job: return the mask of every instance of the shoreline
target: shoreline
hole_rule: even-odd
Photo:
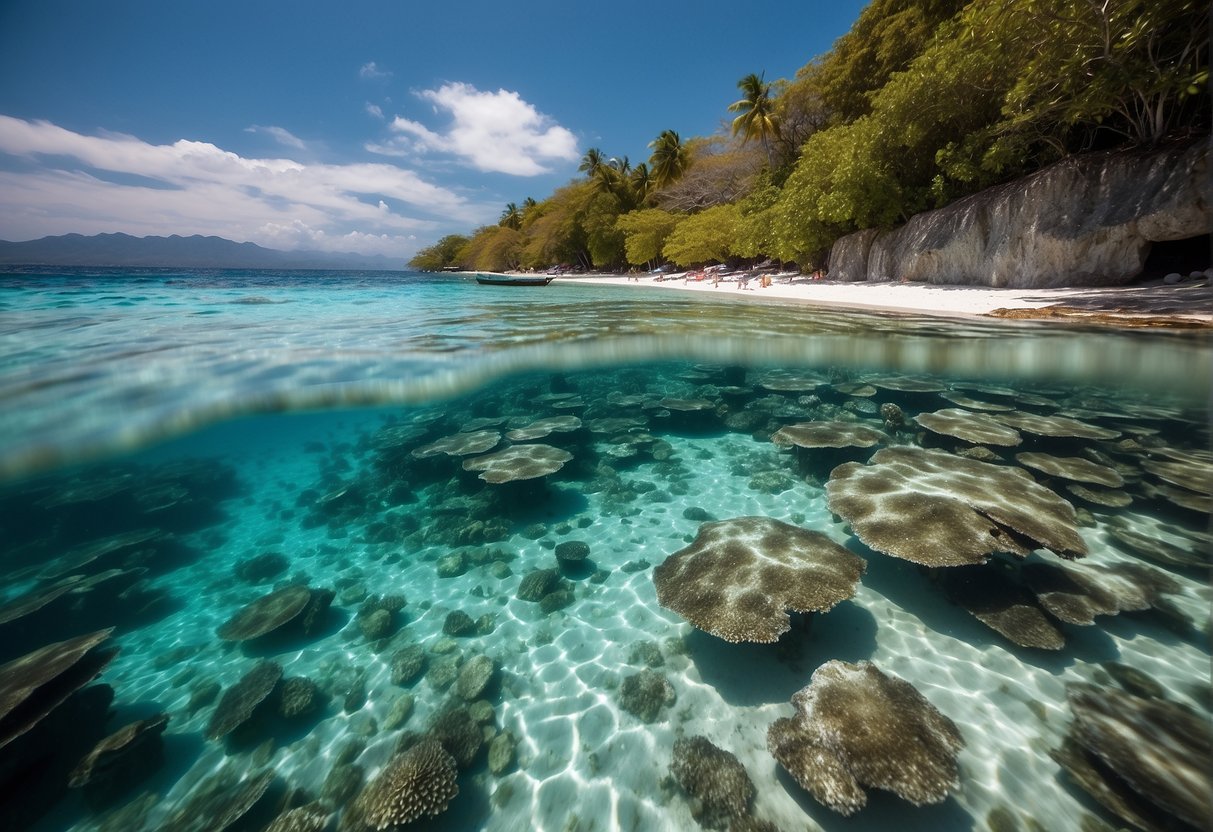
[[[1171,285],[1158,281],[1119,287],[1085,287],[1034,289],[1009,289],[974,286],[949,286],[913,283],[875,283],[814,280],[805,275],[779,276],[770,286],[761,287],[753,280],[750,288],[740,290],[735,282],[722,282],[715,287],[710,280],[685,282],[681,275],[670,276],[658,283],[651,274],[640,275],[638,280],[625,275],[587,274],[558,277],[555,282],[571,282],[697,293],[744,301],[788,301],[816,307],[951,317],[1054,321],[1128,327],[1169,328],[1213,328],[1213,291],[1208,280],[1193,280]]]

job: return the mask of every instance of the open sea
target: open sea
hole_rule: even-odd
[[[393,273],[10,269],[0,273],[0,830],[391,830],[471,830],[933,830],[1203,829],[1210,819],[1210,507],[1213,497],[1209,420],[1213,352],[1207,332],[1091,328],[849,312],[558,280],[545,288],[481,287],[467,277]],[[796,697],[837,670],[871,686]],[[775,723],[800,732],[777,743]]]

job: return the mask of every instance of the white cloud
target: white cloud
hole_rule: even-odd
[[[301,150],[306,148],[305,142],[284,128],[277,126],[269,126],[253,125],[247,128],[245,132],[268,135],[280,144],[287,147]]]
[[[377,105],[370,102],[365,103],[365,110],[368,114],[377,119],[382,120],[385,118],[382,109]]]
[[[485,221],[487,206],[472,204],[454,192],[425,181],[414,172],[391,164],[304,164],[288,159],[249,159],[206,142],[181,140],[169,145],[154,145],[128,135],[85,136],[44,121],[29,121],[0,115],[0,152],[27,160],[19,168],[0,171],[0,238],[20,239],[72,232],[124,231],[134,234],[210,234],[273,245],[292,240],[332,250],[365,250],[400,255],[417,247],[405,236],[414,232],[432,232],[448,223],[469,224]]]
[[[372,61],[362,65],[359,71],[359,76],[364,79],[372,80],[379,79],[384,79],[392,77],[391,71],[382,70],[377,66],[376,62]]]
[[[436,111],[449,114],[452,122],[444,132],[437,132],[414,120],[398,116],[389,124],[394,135],[389,141],[368,144],[366,149],[386,155],[408,155],[416,153],[434,152],[454,155],[467,161],[478,170],[524,176],[532,176],[550,172],[552,163],[576,160],[580,156],[574,134],[537,110],[513,91],[483,92],[466,83],[448,83],[437,89],[418,92],[418,97],[432,103]]]

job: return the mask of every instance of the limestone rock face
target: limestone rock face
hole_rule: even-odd
[[[1213,216],[1203,188],[1208,176],[1208,143],[1201,142],[1152,152],[1128,151],[1089,155],[1064,160],[1027,177],[982,191],[945,207],[915,215],[905,225],[889,231],[863,230],[837,240],[830,253],[831,277],[846,281],[902,281],[1014,288],[1124,285],[1141,274],[1151,243],[1189,238],[1208,233]]]

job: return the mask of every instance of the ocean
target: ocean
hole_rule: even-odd
[[[544,288],[481,287],[469,278],[402,273],[31,269],[0,272],[0,829],[51,830],[377,829],[410,817],[409,830],[1012,829],[1198,828],[1209,801],[1210,630],[1210,342],[1203,332],[1139,331],[828,310],[787,303],[740,302],[559,280]],[[827,693],[832,678],[867,679],[864,695]]]

